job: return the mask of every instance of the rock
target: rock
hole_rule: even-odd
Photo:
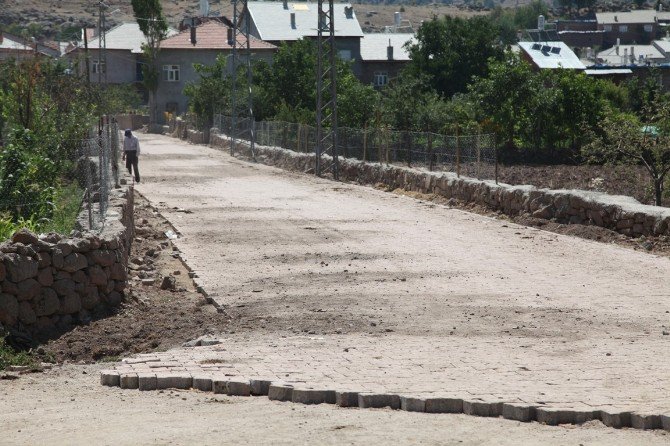
[[[147,279],[142,279],[142,285],[146,286],[150,286],[154,285],[156,280],[153,278],[145,278]]]
[[[218,339],[210,336],[202,336],[198,338],[184,343],[182,346],[185,347],[208,346],[220,344],[222,342]]]
[[[66,241],[61,240],[58,244],[57,242],[56,248],[60,250],[63,256],[66,257],[71,254],[73,250],[71,245],[65,240]]]
[[[52,285],[54,281],[52,268],[50,267],[44,267],[43,269],[39,270],[37,278],[37,281],[43,286],[50,286]]]
[[[127,280],[127,272],[122,263],[115,263],[114,264],[110,266],[110,278],[114,280],[123,281]]]
[[[96,285],[105,285],[108,280],[107,276],[102,268],[98,266],[93,266],[88,269],[88,273],[90,280],[91,284]]]
[[[18,300],[32,300],[39,295],[42,288],[38,281],[32,278],[29,278],[17,284],[18,291],[17,296]]]
[[[41,292],[40,297],[36,300],[35,311],[37,316],[49,316],[55,313],[60,307],[60,301],[56,293],[53,289],[49,288],[43,288]]]
[[[122,296],[119,292],[115,291],[113,291],[107,295],[106,299],[109,305],[114,306],[118,306],[122,301]]]
[[[37,315],[32,307],[28,301],[24,301],[19,303],[19,310],[18,317],[20,321],[24,324],[29,325],[35,324],[37,320]]]
[[[79,270],[72,274],[72,278],[77,284],[88,283],[89,279],[84,270]]]
[[[18,317],[19,313],[19,304],[17,299],[13,296],[4,293],[0,295],[0,324],[7,326],[14,326]]]
[[[89,286],[81,296],[82,307],[87,310],[91,310],[95,308],[99,304],[100,300],[100,296],[97,287],[93,286]]]
[[[85,268],[88,266],[88,261],[85,255],[78,253],[73,253],[68,255],[64,259],[63,268],[61,268],[67,272],[72,273]]]
[[[4,281],[6,277],[6,269],[3,263],[0,260],[0,282]]]
[[[52,264],[56,269],[60,269],[63,267],[64,257],[64,256],[61,250],[57,248],[54,248],[52,252],[51,257]]]
[[[113,251],[105,250],[93,250],[88,255],[91,260],[92,264],[96,264],[100,266],[105,267],[113,265],[116,261],[116,256]]]
[[[11,240],[15,243],[21,243],[27,245],[37,244],[39,240],[38,237],[27,229],[24,228],[14,233]]]
[[[169,290],[174,291],[176,287],[176,279],[172,276],[167,276],[165,277],[164,277],[160,286],[162,290]]]
[[[75,293],[75,282],[70,279],[62,279],[54,282],[52,288],[59,296],[64,296]]]
[[[73,292],[73,293],[67,295],[62,298],[60,304],[60,308],[59,313],[64,314],[78,313],[82,309],[82,304],[81,299],[79,295]]]
[[[36,277],[38,270],[38,263],[27,257],[11,253],[4,256],[4,264],[6,268],[7,277],[13,282],[17,283],[29,278]]]

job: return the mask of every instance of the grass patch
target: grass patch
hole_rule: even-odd
[[[24,351],[17,352],[10,346],[6,342],[4,337],[0,337],[0,370],[4,370],[10,366],[27,366],[33,368],[37,368],[41,362],[39,360],[33,353]]]

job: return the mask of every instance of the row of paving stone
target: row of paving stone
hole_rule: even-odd
[[[164,389],[191,389],[233,396],[266,396],[271,400],[308,404],[333,404],[343,407],[376,408],[388,408],[414,412],[464,414],[486,417],[496,417],[525,422],[535,421],[549,425],[570,424],[578,424],[593,420],[600,420],[607,426],[617,428],[630,427],[638,429],[662,429],[670,431],[670,415],[655,415],[624,411],[557,409],[559,408],[513,403],[479,401],[453,397],[425,397],[405,396],[396,394],[316,389],[306,387],[297,387],[292,384],[274,382],[262,379],[246,379],[221,376],[210,376],[187,373],[145,373],[125,372],[117,370],[106,370],[101,372],[101,385],[146,391]]]

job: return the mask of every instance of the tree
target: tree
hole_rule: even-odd
[[[135,17],[142,32],[146,38],[146,42],[141,46],[147,63],[143,64],[143,83],[149,94],[149,106],[150,128],[154,126],[157,122],[157,113],[155,96],[157,91],[160,78],[160,73],[157,64],[158,57],[160,49],[160,43],[167,35],[168,26],[163,14],[160,0],[132,0],[132,6]]]
[[[231,83],[229,77],[225,75],[227,67],[227,60],[225,56],[219,55],[216,60],[215,64],[209,66],[200,64],[194,64],[195,71],[199,74],[200,78],[197,82],[192,82],[187,84],[184,89],[184,94],[189,97],[189,109],[196,115],[200,128],[207,130],[214,124],[214,115],[221,112],[229,107]]]
[[[290,44],[283,43],[275,55],[271,66],[261,60],[254,65],[254,112],[257,119],[276,119],[313,125],[315,124],[316,92],[316,66],[317,56],[315,44],[310,40],[300,40]],[[372,117],[375,105],[378,101],[378,93],[370,86],[361,84],[354,76],[349,63],[338,59],[337,66],[337,89],[338,123],[342,126],[361,128]]]
[[[648,122],[641,122],[637,116],[613,111],[609,111],[601,124],[602,130],[597,133],[591,131],[592,142],[583,148],[584,155],[592,162],[605,162],[623,164],[639,164],[643,166],[649,175],[653,187],[656,205],[661,207],[666,175],[670,170],[670,106],[666,103],[659,101],[652,105],[657,110],[648,110],[647,115],[652,117]]]
[[[411,59],[407,67],[407,73],[415,76],[426,75],[430,86],[439,94],[448,98],[457,93],[466,91],[468,85],[475,76],[486,76],[489,59],[503,59],[503,49],[499,42],[498,31],[489,18],[480,16],[465,19],[446,16],[442,19],[434,18],[420,26],[416,36],[416,43],[408,47]]]

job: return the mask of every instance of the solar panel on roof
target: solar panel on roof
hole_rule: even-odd
[[[545,46],[542,46],[542,52],[550,52],[551,48],[551,47],[547,45],[543,45]]]
[[[536,43],[532,45],[532,49],[535,50],[539,50],[541,49],[541,45],[537,43]]]
[[[559,47],[552,47],[551,52],[551,53],[556,54],[560,54],[561,48]]]

